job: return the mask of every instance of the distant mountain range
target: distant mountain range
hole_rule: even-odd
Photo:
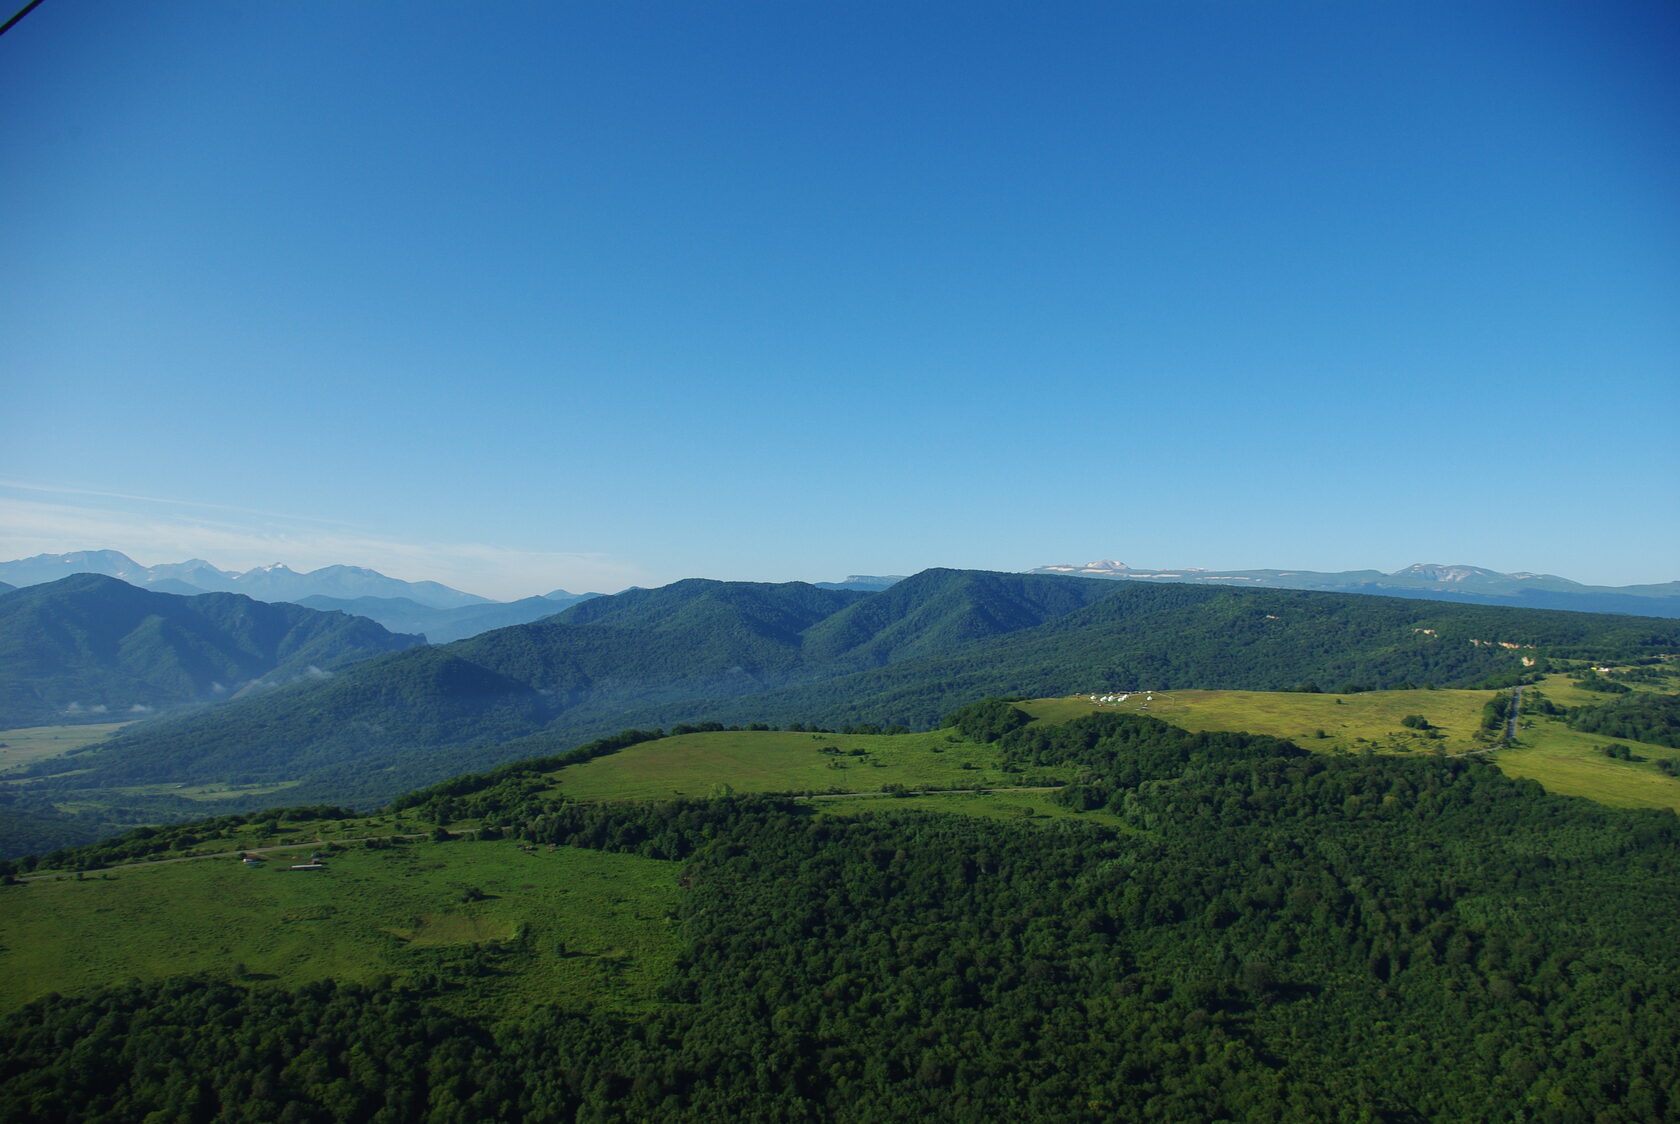
[[[454,608],[435,608],[407,598],[362,597],[353,599],[313,596],[303,598],[296,603],[322,611],[336,611],[369,618],[395,632],[420,633],[431,643],[447,643],[498,628],[529,623],[558,613],[575,604],[601,595],[592,593],[574,594],[557,590],[548,594],[509,602],[487,602]]]
[[[1055,695],[1095,689],[1196,687],[1278,689],[1311,680],[1326,687],[1461,686],[1519,674],[1553,656],[1648,655],[1680,649],[1680,622],[1460,605],[1303,591],[1109,581],[1042,575],[930,569],[878,592],[696,579],[582,601],[554,617],[360,662],[330,678],[293,685],[186,716],[142,723],[77,756],[74,774],[51,775],[64,765],[42,761],[32,790],[68,801],[76,789],[208,781],[243,784],[295,783],[278,801],[370,804],[465,770],[557,751],[619,729],[701,721],[935,724],[949,709],[987,694]]]
[[[394,633],[416,634],[433,644],[453,642],[490,630],[541,620],[601,594],[575,594],[562,589],[509,602],[499,602],[433,582],[406,582],[360,566],[334,565],[300,574],[280,562],[241,573],[223,570],[201,559],[146,566],[115,550],[103,549],[33,557],[0,564],[0,595],[14,588],[50,583],[77,573],[101,574],[156,592],[188,596],[208,592],[234,592],[262,601],[292,603],[325,612],[341,612],[370,619]],[[850,575],[842,582],[815,583],[823,589],[875,592],[903,579],[899,576]]]
[[[1323,572],[1299,570],[1211,570],[1195,567],[1160,570],[1135,569],[1114,560],[1100,560],[1081,565],[1061,564],[1036,567],[1028,573],[1175,583],[1209,584],[1367,594],[1453,601],[1465,603],[1671,617],[1680,617],[1680,581],[1621,587],[1591,586],[1553,575],[1522,572],[1504,573],[1476,566],[1417,563],[1390,573],[1374,570]]]
[[[126,721],[190,703],[222,701],[297,680],[325,678],[359,660],[420,645],[422,637],[395,634],[367,619],[221,593],[182,596],[138,588],[118,578],[84,573],[0,594],[0,728],[83,721]]]
[[[904,580],[904,575],[884,576],[860,575],[850,575],[842,582],[813,582],[818,588],[877,592]]]
[[[359,566],[334,565],[301,574],[280,563],[239,573],[222,570],[202,560],[144,566],[116,550],[93,550],[0,562],[0,594],[11,588],[48,583],[76,573],[102,574],[155,592],[188,595],[210,592],[235,592],[260,601],[294,603],[325,612],[343,612],[373,620],[392,632],[418,634],[431,643],[446,643],[491,629],[538,620],[598,594],[574,594],[562,589],[512,602],[499,602],[429,581],[408,583]],[[849,578],[848,583],[890,579]]]
[[[41,555],[0,564],[0,581],[21,587],[50,582],[78,573],[93,573],[121,579],[129,584],[168,593],[193,594],[208,592],[240,593],[261,601],[295,603],[312,596],[343,599],[372,598],[402,598],[433,609],[452,609],[493,603],[490,599],[456,590],[433,581],[405,582],[362,567],[335,564],[302,574],[278,563],[239,573],[224,571],[201,559],[145,567],[116,550],[94,550],[55,555]]]

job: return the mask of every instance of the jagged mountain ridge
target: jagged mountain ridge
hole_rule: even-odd
[[[268,602],[296,602],[311,595],[348,599],[363,597],[403,597],[434,609],[452,609],[494,602],[432,581],[406,582],[360,566],[334,565],[299,574],[280,562],[239,573],[222,570],[201,559],[145,567],[117,550],[94,550],[55,555],[44,554],[0,564],[0,579],[20,587],[45,583],[78,573],[95,573],[171,593],[229,592]]]
[[[86,573],[0,595],[0,728],[75,721],[128,719],[188,703],[228,700],[260,686],[331,673],[363,658],[419,645],[420,637],[394,634],[369,620],[287,604],[272,604],[236,594],[216,593],[185,597],[142,589],[118,578]]]

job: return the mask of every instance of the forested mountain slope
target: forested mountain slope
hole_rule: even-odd
[[[1508,609],[1298,591],[1115,583],[1112,593],[1032,628],[950,646],[933,654],[708,706],[705,715],[725,722],[818,720],[831,724],[869,722],[927,726],[967,699],[998,694],[1049,696],[1089,690],[1182,688],[1283,690],[1311,684],[1325,690],[1472,685],[1493,676],[1514,678],[1552,657],[1597,659],[1677,650],[1680,626],[1663,619]],[[646,726],[691,720],[697,702],[635,710],[627,724]]]
[[[449,608],[434,608],[408,598],[367,596],[350,599],[316,596],[304,597],[296,603],[322,611],[337,611],[369,618],[395,632],[423,634],[429,643],[440,644],[473,636],[493,629],[527,623],[560,613],[572,605],[593,595],[552,594],[503,603],[493,602]]]
[[[0,595],[0,728],[81,720],[104,721],[147,714],[186,703],[229,699],[260,684],[277,684],[306,676],[320,677],[370,656],[414,647],[421,638],[391,633],[373,621],[286,604],[264,603],[238,594],[214,593],[187,597],[142,590],[112,577],[82,574]]]
[[[1021,631],[1067,614],[1111,593],[1098,582],[1082,581],[1061,584],[1019,580],[1020,575],[935,568],[905,579],[874,596],[856,602],[810,628],[804,636],[803,653],[807,662],[862,669],[946,651],[966,642]]]
[[[373,660],[323,683],[303,685],[169,723],[147,723],[78,758],[79,784],[155,783],[184,776],[306,782],[292,798],[378,802],[406,788],[518,755],[507,740],[535,735],[558,748],[624,727],[710,719],[931,724],[954,703],[989,693],[1052,695],[1107,687],[1212,687],[1284,689],[1310,679],[1324,686],[1466,685],[1493,675],[1514,676],[1551,655],[1637,654],[1680,649],[1680,622],[1499,609],[1345,595],[1185,586],[1153,587],[1053,576],[934,570],[872,594],[789,585],[692,581],[587,601],[550,620],[495,631],[447,646]]]

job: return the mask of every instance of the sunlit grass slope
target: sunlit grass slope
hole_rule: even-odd
[[[629,855],[571,848],[525,852],[513,841],[412,843],[376,851],[352,846],[328,857],[325,871],[289,871],[302,856],[277,857],[262,867],[247,867],[237,859],[209,859],[142,867],[0,888],[0,1009],[9,1009],[49,992],[78,993],[132,977],[144,980],[197,972],[271,980],[280,987],[326,978],[367,981],[382,975],[472,978],[472,988],[446,991],[475,1012],[505,1014],[543,1001],[631,1009],[649,1005],[673,961],[679,942],[666,917],[676,907],[678,864]]]
[[[1438,745],[1453,753],[1483,747],[1472,740],[1480,725],[1482,707],[1496,692],[1444,690],[1374,691],[1346,695],[1284,692],[1187,690],[1155,693],[1151,702],[1143,693],[1134,693],[1122,704],[1093,704],[1085,695],[1018,704],[1041,721],[1058,722],[1098,711],[1142,712],[1193,731],[1241,731],[1287,738],[1314,752],[1358,752],[1368,747],[1381,752],[1433,752]],[[1404,717],[1421,714],[1442,735],[1437,739],[1401,724]]]
[[[1480,726],[1482,708],[1495,691],[1413,690],[1349,694],[1231,691],[1158,691],[1143,710],[1146,694],[1134,694],[1123,704],[1093,704],[1086,695],[1017,703],[1038,720],[1055,723],[1104,709],[1146,713],[1191,730],[1242,731],[1284,737],[1313,752],[1460,753],[1489,751],[1489,744],[1473,739]],[[1571,730],[1560,717],[1546,717],[1524,710],[1516,745],[1490,753],[1491,759],[1509,775],[1532,779],[1556,794],[1586,797],[1610,806],[1680,808],[1680,779],[1664,776],[1655,762],[1680,756],[1680,750]],[[1563,707],[1603,703],[1605,697],[1573,686],[1569,675],[1552,675],[1536,684],[1548,699]],[[1613,740],[1621,740],[1640,761],[1611,759],[1599,751]],[[1441,736],[1437,738],[1401,725],[1402,718],[1421,714]]]
[[[726,731],[686,734],[643,743],[553,773],[554,791],[581,801],[706,797],[726,787],[736,793],[879,792],[887,784],[909,787],[969,788],[1021,783],[1018,778],[1001,770],[995,748],[966,742],[946,729],[899,735],[853,735],[782,731]]]
[[[101,741],[129,723],[117,723],[30,727],[0,731],[0,773],[8,772],[40,760],[56,757]]]
[[[1570,729],[1561,717],[1542,715],[1529,710],[1522,717],[1516,745],[1497,754],[1495,760],[1507,774],[1536,780],[1551,792],[1585,797],[1616,807],[1665,807],[1680,811],[1680,779],[1663,775],[1656,762],[1680,757],[1680,749]],[[1548,700],[1562,707],[1591,706],[1605,703],[1607,696],[1577,687],[1568,674],[1547,675],[1537,686]],[[1613,743],[1627,746],[1634,760],[1607,757],[1601,749]],[[1653,689],[1644,685],[1633,684],[1633,691]]]
[[[1613,807],[1670,808],[1680,812],[1680,779],[1665,776],[1655,767],[1655,761],[1680,756],[1680,750],[1571,730],[1555,719],[1540,719],[1520,730],[1517,746],[1499,751],[1493,759],[1508,775],[1533,779],[1550,791],[1563,795],[1583,796]],[[1614,740],[1645,761],[1618,760],[1608,757],[1599,750]]]

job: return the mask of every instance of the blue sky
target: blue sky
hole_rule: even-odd
[[[1111,556],[1136,566],[1396,568],[1414,561],[1467,562],[1614,584],[1680,579],[1680,18],[1672,5],[744,3],[224,4],[49,0],[0,40],[0,371],[0,556],[112,546],[150,563],[199,555],[221,565],[356,563],[495,596],[658,584],[685,576],[816,581],[945,565],[1002,569]]]

